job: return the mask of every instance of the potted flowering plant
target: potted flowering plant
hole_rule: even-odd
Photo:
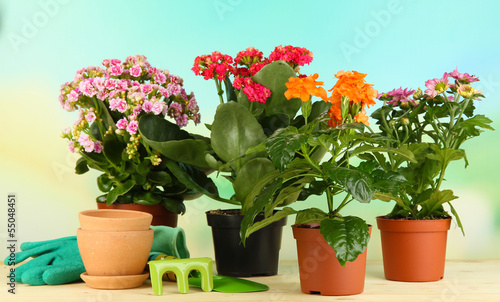
[[[97,186],[104,194],[96,198],[100,208],[114,206],[121,208],[127,205],[134,205],[135,209],[150,210],[159,209],[167,220],[165,224],[175,226],[177,221],[177,214],[185,212],[184,199],[196,197],[197,192],[193,190],[194,184],[214,188],[213,183],[199,168],[205,168],[194,160],[180,165],[176,160],[179,154],[190,154],[178,142],[186,141],[191,145],[195,144],[201,149],[209,143],[180,129],[192,121],[197,125],[200,121],[199,109],[193,93],[188,94],[183,87],[183,80],[179,77],[161,69],[151,66],[144,55],[128,56],[124,62],[117,59],[107,59],[102,62],[103,67],[89,67],[79,70],[72,81],[62,85],[59,100],[61,105],[66,111],[78,111],[78,118],[72,128],[66,128],[61,137],[68,139],[70,151],[81,155],[76,165],[76,174],[86,173],[91,168],[103,173],[97,178]],[[161,155],[156,149],[159,145],[168,151]],[[153,220],[153,224],[160,224],[161,217]],[[167,121],[166,117],[170,117],[174,122]]]
[[[364,287],[364,278],[367,246],[370,235],[370,226],[361,218],[354,216],[342,216],[342,209],[355,200],[365,203],[369,202],[373,197],[375,190],[389,190],[392,175],[388,173],[375,173],[366,161],[362,161],[356,166],[352,161],[360,155],[376,152],[391,152],[413,162],[412,154],[407,150],[373,146],[381,138],[365,131],[365,127],[368,123],[365,108],[375,104],[376,90],[364,81],[365,73],[339,71],[335,76],[338,80],[328,97],[326,92],[321,86],[323,82],[316,81],[318,74],[301,78],[290,78],[285,94],[287,98],[300,97],[302,101],[302,110],[306,117],[312,102],[310,97],[317,96],[328,102],[330,108],[327,115],[317,117],[300,127],[289,126],[278,130],[263,143],[276,169],[266,174],[252,189],[245,202],[250,205],[241,224],[241,236],[244,242],[254,232],[273,222],[289,215],[296,214],[293,232],[297,242],[301,288],[304,293],[320,293],[324,295],[345,295],[361,293]],[[313,195],[325,195],[327,211],[315,207],[302,210],[294,210],[290,205],[274,212],[290,194],[300,191],[299,200],[304,200]],[[323,162],[311,156],[319,146],[327,150],[330,157]],[[263,210],[265,217],[262,221],[254,221],[255,216]]]
[[[212,229],[215,249],[216,263],[219,274],[238,276],[273,275],[277,273],[282,226],[286,223],[285,219],[276,222],[252,238],[245,248],[240,244],[240,226],[243,215],[249,207],[245,204],[247,195],[263,175],[276,169],[265,150],[257,147],[278,129],[291,125],[303,125],[305,121],[303,116],[297,114],[302,105],[300,99],[294,98],[287,100],[284,95],[287,88],[285,84],[290,77],[296,77],[300,67],[311,62],[313,58],[312,52],[304,48],[289,46],[277,46],[268,58],[263,57],[263,53],[252,47],[238,53],[235,58],[216,51],[211,54],[198,56],[195,60],[192,70],[206,80],[214,79],[220,103],[216,111],[213,123],[209,126],[212,152],[206,152],[205,158],[209,166],[216,170],[232,183],[234,195],[229,198],[216,198],[237,207],[232,210],[207,211],[207,220]],[[329,108],[323,104],[317,104],[311,108],[311,118],[320,114]],[[298,196],[298,190],[295,195],[283,200],[282,204],[288,203]],[[269,241],[266,232],[272,233],[275,239]]]
[[[465,150],[460,148],[464,142],[479,135],[486,129],[493,130],[490,119],[483,115],[474,113],[475,108],[474,103],[483,97],[482,92],[472,87],[473,83],[479,81],[477,77],[456,70],[444,74],[442,78],[425,81],[426,91],[398,88],[379,95],[379,99],[384,101],[384,105],[373,113],[372,117],[377,120],[381,134],[390,139],[384,142],[384,146],[396,148],[409,148],[413,153],[417,162],[410,162],[395,154],[389,154],[385,157],[376,154],[368,159],[379,164],[377,169],[390,173],[399,173],[404,176],[405,181],[398,183],[398,189],[391,192],[376,192],[375,197],[384,201],[395,201],[394,209],[386,216],[376,218],[381,232],[385,273],[387,279],[405,281],[434,281],[443,278],[444,270],[447,232],[450,226],[451,215],[442,206],[447,203],[463,233],[463,227],[458,215],[451,203],[456,197],[452,190],[442,188],[446,170],[451,161],[463,160],[468,164]],[[417,236],[426,236],[422,240]]]

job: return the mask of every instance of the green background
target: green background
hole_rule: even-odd
[[[77,212],[95,208],[95,197],[99,194],[96,184],[97,172],[79,176],[74,174],[74,163],[77,157],[68,151],[66,142],[58,135],[76,120],[76,113],[66,113],[58,104],[59,86],[72,79],[76,71],[83,67],[100,65],[104,58],[117,58],[123,60],[129,55],[144,54],[152,65],[183,77],[186,90],[195,92],[202,115],[202,123],[211,123],[218,100],[213,82],[195,76],[190,69],[196,56],[217,50],[235,56],[237,52],[251,46],[258,48],[267,56],[278,45],[304,46],[314,53],[314,61],[300,71],[305,74],[318,73],[328,89],[335,84],[333,76],[338,70],[354,70],[368,74],[366,79],[382,92],[401,86],[424,87],[425,80],[438,77],[455,69],[477,75],[481,80],[475,87],[482,90],[487,98],[477,104],[477,112],[485,114],[494,120],[493,127],[499,129],[500,63],[500,39],[498,35],[500,1],[263,1],[236,0],[178,1],[88,1],[68,0],[14,1],[0,1],[0,201],[0,242],[6,241],[7,193],[17,194],[17,237],[20,242],[51,239],[75,234],[78,227]],[[463,162],[454,162],[447,172],[445,188],[453,189],[460,198],[454,203],[462,219],[467,234],[464,238],[454,222],[449,233],[448,259],[500,258],[500,199],[497,195],[499,162],[498,153],[500,131],[486,133],[465,145],[470,166],[465,170]],[[185,228],[192,257],[213,255],[210,230],[206,224],[205,211],[228,206],[203,197],[186,203],[187,213],[179,219],[179,226]],[[375,225],[375,217],[387,213],[393,205],[374,201],[370,204],[354,204],[346,209],[346,214],[355,213]],[[281,259],[296,259],[295,243],[291,234],[291,229],[288,225],[284,230]],[[370,259],[381,259],[379,234],[375,227],[368,253]],[[322,197],[318,197],[296,205],[300,208],[311,206],[326,208]],[[223,180],[217,180],[225,194],[230,195],[232,190]],[[188,130],[207,135],[207,129],[201,124]],[[7,251],[2,247],[0,256],[5,257]]]

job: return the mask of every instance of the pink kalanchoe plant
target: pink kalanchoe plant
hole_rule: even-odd
[[[107,59],[102,62],[102,67],[88,67],[79,70],[72,81],[62,85],[59,101],[64,110],[78,112],[78,118],[72,128],[63,131],[62,137],[68,139],[70,151],[82,155],[76,166],[76,174],[83,174],[91,168],[104,172],[98,179],[99,189],[106,194],[97,198],[97,202],[115,203],[162,204],[173,212],[180,213],[184,212],[183,199],[185,194],[193,188],[189,186],[200,181],[198,185],[202,187],[210,186],[211,182],[198,168],[196,160],[198,155],[188,158],[194,152],[180,151],[183,147],[177,145],[184,140],[190,141],[185,148],[196,146],[203,152],[207,143],[196,139],[186,131],[179,129],[192,121],[197,125],[200,121],[200,113],[194,94],[185,92],[182,78],[172,74],[168,71],[151,66],[144,55],[128,56],[123,62],[117,59]],[[191,176],[186,171],[197,174],[197,179],[191,181],[187,186],[177,179],[188,180]],[[183,161],[179,160],[179,154],[186,155]]]

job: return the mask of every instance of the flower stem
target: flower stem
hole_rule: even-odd
[[[214,78],[215,82],[218,95],[219,96],[220,104],[223,104],[224,103],[222,95],[223,95],[224,91],[222,90],[221,83],[217,78]]]

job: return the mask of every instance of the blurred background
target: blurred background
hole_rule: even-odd
[[[100,194],[96,185],[97,172],[77,175],[73,172],[77,156],[69,152],[66,141],[60,137],[61,131],[77,120],[76,112],[68,113],[59,106],[58,98],[60,85],[72,79],[76,71],[86,66],[99,66],[104,58],[124,59],[129,55],[144,54],[153,66],[164,69],[182,77],[187,91],[194,91],[202,114],[202,124],[187,128],[192,132],[209,135],[203,123],[211,123],[218,101],[214,84],[194,75],[191,69],[195,57],[216,50],[235,56],[237,52],[251,46],[259,48],[267,57],[277,44],[305,47],[314,53],[314,61],[300,70],[306,74],[318,73],[328,89],[335,84],[334,75],[338,70],[354,70],[368,74],[366,80],[382,93],[401,86],[414,88],[423,87],[426,80],[439,77],[455,69],[479,76],[481,81],[475,87],[483,91],[486,98],[477,104],[477,113],[482,113],[493,119],[493,128],[500,129],[500,39],[498,34],[500,2],[494,0],[488,1],[320,1],[214,0],[154,1],[0,0],[0,201],[0,242],[7,242],[7,195],[13,192],[17,197],[17,237],[20,242],[46,240],[75,234],[79,226],[77,215],[81,210],[96,209],[95,198]],[[449,233],[448,259],[473,259],[500,258],[500,198],[496,191],[500,162],[498,158],[500,131],[488,132],[464,145],[470,165],[465,170],[463,161],[453,163],[447,172],[445,187],[453,190],[460,197],[454,204],[465,227],[465,238],[454,222]],[[186,202],[187,213],[179,218],[179,226],[185,229],[192,257],[213,256],[211,233],[204,212],[211,209],[230,208],[224,204],[203,197]],[[375,226],[375,217],[389,212],[393,205],[374,200],[369,204],[352,204],[344,214],[357,214]],[[281,260],[296,259],[296,250],[291,228],[284,227]],[[368,259],[381,259],[379,232],[375,227],[368,251]],[[298,204],[298,208],[312,206],[325,208],[323,196]],[[217,178],[222,191],[230,196],[231,186]],[[4,259],[8,251],[1,247],[0,258]]]

